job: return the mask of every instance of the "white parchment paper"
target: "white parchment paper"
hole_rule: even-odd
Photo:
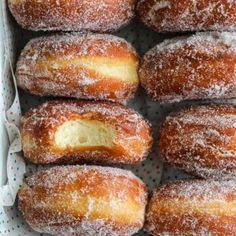
[[[12,80],[13,68],[12,63],[14,63],[14,58],[12,40],[13,36],[8,19],[6,8],[6,2],[2,2],[3,26],[2,30],[3,40],[3,49],[4,65],[2,77],[2,84],[3,96],[4,112],[1,113],[2,121],[3,119],[8,135],[8,139],[10,144],[8,150],[6,168],[7,172],[7,184],[1,187],[0,190],[1,194],[0,199],[0,204],[7,206],[11,206],[14,204],[16,195],[18,191],[19,187],[22,183],[23,178],[25,171],[25,164],[22,157],[19,153],[21,150],[20,134],[18,128],[20,120],[21,112],[19,98],[15,81],[14,77]]]

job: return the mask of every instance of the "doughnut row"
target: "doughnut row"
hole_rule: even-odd
[[[48,233],[52,235],[73,235],[77,236],[84,235],[92,236],[96,235],[113,236],[127,236],[132,235],[142,228],[144,223],[145,207],[147,203],[147,191],[144,183],[128,171],[109,167],[85,166],[61,166],[38,172],[30,177],[27,178],[19,193],[19,197],[18,204],[21,211],[28,224],[36,231],[42,233]],[[145,223],[144,227],[147,232],[154,236],[169,235],[209,235],[224,236],[228,235],[233,236],[236,229],[236,179],[230,180],[185,180],[169,182],[158,188],[154,189],[146,210]]]
[[[19,25],[26,29],[37,31],[41,30],[46,31],[51,30],[74,31],[85,31],[101,32],[116,31],[121,27],[129,23],[135,14],[135,10],[136,0],[109,0],[111,1],[103,0],[92,1],[80,0],[82,1],[72,0],[68,1],[64,0],[49,0],[45,1],[31,0],[8,0],[9,9]],[[209,1],[203,0],[181,0],[177,1],[173,0],[139,0],[136,9],[137,14],[141,20],[148,26],[159,32],[202,31],[212,30],[217,31],[236,31],[236,18],[235,1],[227,0],[213,0]]]
[[[18,86],[31,93],[42,96],[67,97],[101,100],[106,100],[124,103],[135,94],[139,85],[139,77],[142,85],[153,101],[172,103],[187,100],[234,98],[236,93],[236,78],[235,74],[236,52],[236,33],[221,33],[213,32],[211,33],[197,33],[191,36],[167,40],[153,48],[144,55],[139,66],[139,59],[135,50],[129,43],[122,39],[111,35],[91,34],[67,34],[43,37],[31,40],[23,50],[17,63],[16,74]]]
[[[139,58],[134,48],[127,42],[121,38],[105,34],[87,33],[83,32],[45,36],[31,40],[22,51],[17,63],[16,72],[17,83],[19,87],[35,95],[70,98],[70,100],[58,100],[47,102],[31,109],[22,116],[20,128],[23,152],[27,161],[37,164],[76,164],[93,163],[105,165],[122,164],[134,164],[143,161],[149,153],[152,143],[151,127],[149,123],[139,114],[132,109],[120,104],[133,97],[139,85],[138,69],[139,63]],[[69,165],[68,166],[52,167],[47,170],[39,171],[26,179],[18,194],[18,204],[25,220],[35,231],[52,235],[80,236],[84,235],[89,236],[101,235],[106,236],[131,236],[143,228],[147,201],[147,189],[144,183],[129,171],[109,167]],[[20,1],[8,0],[9,8],[16,20],[23,28],[37,31],[42,30],[83,31],[102,32],[115,31],[130,21],[134,15],[135,0],[109,1],[105,0],[93,1],[74,1],[54,0],[44,1],[28,0]],[[72,100],[71,98],[82,99],[88,100]]]

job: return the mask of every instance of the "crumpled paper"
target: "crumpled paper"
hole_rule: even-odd
[[[22,183],[24,175],[26,170],[24,161],[22,157],[19,152],[22,150],[19,128],[18,130],[21,114],[20,103],[15,79],[12,64],[14,60],[14,55],[12,43],[11,38],[11,31],[9,27],[9,23],[7,15],[6,4],[3,0],[1,10],[3,22],[2,32],[3,36],[3,50],[4,66],[2,75],[1,86],[6,94],[1,102],[3,102],[5,107],[6,112],[1,114],[2,120],[3,120],[8,134],[9,144],[10,144],[7,157],[7,161],[6,165],[7,171],[7,181],[6,185],[0,187],[0,205],[7,206],[11,206],[14,204],[15,200],[18,190]],[[9,78],[13,78],[11,82],[9,82]],[[12,101],[12,103],[9,108],[9,106]]]

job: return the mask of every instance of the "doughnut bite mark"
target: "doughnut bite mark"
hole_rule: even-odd
[[[115,31],[129,23],[135,14],[134,11],[136,0],[98,0],[94,1],[82,0],[46,0],[42,1],[34,0],[8,0],[8,4],[11,12],[20,26],[26,29],[37,31],[41,30],[46,31],[82,31],[105,32]]]
[[[139,163],[146,157],[151,147],[152,142],[151,129],[149,124],[143,117],[133,110],[122,105],[108,102],[82,101],[51,101],[32,109],[23,116],[21,122],[21,133],[24,155],[30,162],[43,164],[56,163],[71,163],[96,162],[104,164],[122,163],[127,164]]]
[[[149,203],[146,215],[145,229],[153,236],[170,235],[179,235],[184,236],[197,235],[234,236],[236,231],[236,181],[234,180],[227,181],[201,180],[187,180],[185,181],[175,181],[162,186],[158,189],[154,190],[153,195]]]
[[[135,94],[139,84],[138,71],[139,59],[134,48],[127,42],[123,39],[112,35],[88,34],[72,33],[74,34],[64,34],[60,35],[43,37],[31,40],[23,50],[17,64],[16,74],[18,85],[25,90],[37,95],[46,96],[54,96],[109,100],[113,101],[124,102]]]
[[[148,26],[159,32],[169,32],[202,31],[236,31],[236,2],[233,0],[180,0],[140,0],[137,6],[137,13],[142,21]]]
[[[207,105],[195,106],[175,112],[167,116],[161,127],[158,146],[161,157],[169,164],[185,171],[204,178],[236,178],[236,107],[233,105]]]
[[[19,208],[28,224],[35,230],[42,233],[48,233],[54,235],[79,236],[83,235],[92,236],[96,235],[113,236],[131,236],[142,228],[144,222],[145,208],[147,200],[147,190],[144,183],[129,171],[114,168],[90,166],[67,166],[63,167],[55,167],[47,170],[41,171],[26,179],[25,183],[19,192]]]
[[[150,97],[155,101],[171,103],[183,100],[202,99],[211,99],[234,98],[236,93],[236,33],[222,32],[224,33],[211,32],[213,33],[197,33],[189,37],[181,37],[167,40],[156,46],[144,55],[140,66],[139,73],[142,85],[146,90]]]

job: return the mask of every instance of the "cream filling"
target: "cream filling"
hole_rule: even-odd
[[[90,70],[92,70],[101,75],[111,78],[122,80],[122,81],[137,82],[139,81],[138,76],[137,69],[138,63],[136,63],[131,59],[123,59],[123,58],[119,60],[110,58],[92,57],[82,57],[62,58],[60,59],[52,57],[48,58],[46,62],[45,61],[37,62],[38,65],[42,70],[45,66],[49,71],[71,67],[81,67]]]
[[[77,120],[73,121],[68,121],[59,127],[55,134],[55,141],[56,145],[62,148],[70,147],[91,146],[89,147],[96,146],[101,146],[110,147],[113,145],[113,141],[116,135],[116,131],[114,126],[99,121],[81,120]]]

